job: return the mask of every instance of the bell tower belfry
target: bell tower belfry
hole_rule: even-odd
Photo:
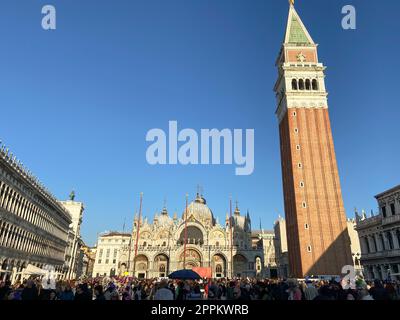
[[[343,266],[352,264],[350,245],[337,165],[328,109],[327,92],[325,86],[325,66],[319,62],[317,46],[303,23],[294,6],[294,0],[289,0],[290,5],[285,37],[277,62],[278,78],[274,89],[278,106],[276,112],[279,123],[282,169],[290,270],[292,276],[300,278],[313,275],[340,275]]]

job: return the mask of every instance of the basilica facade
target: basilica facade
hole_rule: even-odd
[[[197,193],[195,200],[189,204],[180,218],[175,212],[171,217],[165,206],[162,212],[155,215],[152,222],[135,217],[130,241],[121,247],[117,273],[134,275],[139,278],[167,277],[171,272],[181,269],[203,269],[212,274],[212,278],[233,277],[249,277],[262,276],[263,268],[263,248],[252,244],[251,231],[251,220],[249,214],[241,215],[240,210],[236,207],[231,217],[227,213],[224,225],[219,224],[215,218],[204,197]]]

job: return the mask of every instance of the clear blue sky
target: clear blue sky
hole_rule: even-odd
[[[176,209],[180,215],[184,209],[185,193],[195,196],[197,184],[201,184],[211,210],[223,221],[229,205],[229,195],[238,200],[242,212],[250,210],[254,228],[258,228],[260,217],[264,228],[271,228],[279,212],[283,211],[278,125],[275,115],[276,104],[272,90],[277,73],[274,63],[282,43],[288,10],[287,0],[156,0],[52,1],[1,0],[0,8],[0,137],[59,199],[66,199],[72,188],[86,207],[82,230],[84,239],[90,245],[95,243],[97,232],[121,229],[125,218],[130,227],[134,211],[139,207],[139,192],[144,191],[144,215],[152,218],[156,210],[161,210],[165,197],[171,215]],[[349,0],[343,1],[297,0],[296,7],[314,39],[319,45],[320,59],[326,64],[331,118],[347,215],[352,216],[354,207],[376,210],[375,194],[399,184],[400,135],[399,130],[399,58],[400,44],[398,40],[400,2]],[[242,177],[234,176],[234,166],[176,166],[152,167],[146,163],[145,152],[148,145],[145,141],[147,130],[159,127],[167,130],[168,120],[177,120],[181,128],[255,128],[255,171],[252,176]],[[341,28],[341,7],[347,4],[355,4],[358,14],[357,31],[346,31]],[[41,30],[41,7],[51,3],[57,7],[57,31]]]

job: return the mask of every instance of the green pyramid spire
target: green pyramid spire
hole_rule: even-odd
[[[297,16],[293,14],[292,18],[291,25],[289,33],[289,43],[294,44],[311,44]]]
[[[290,8],[287,28],[287,32],[285,38],[285,43],[289,44],[302,45],[309,45],[314,44],[312,39],[300,18],[293,5],[291,5]]]

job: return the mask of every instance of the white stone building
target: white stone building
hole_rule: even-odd
[[[122,248],[130,243],[131,237],[131,233],[110,232],[106,232],[99,235],[96,248],[96,254],[92,273],[92,277],[105,276],[113,276],[122,274],[126,271],[124,267],[121,267],[120,256]]]
[[[68,212],[55,198],[11,153],[0,142],[0,280],[8,279],[15,280],[20,279],[23,272],[29,264],[40,268],[48,265],[53,267],[60,277],[64,270],[65,251],[68,244],[68,232],[71,218]]]
[[[71,217],[72,221],[69,227],[68,238],[68,246],[65,252],[65,256],[64,279],[74,279],[78,278],[83,275],[83,263],[84,257],[83,253],[81,249],[84,244],[80,234],[80,229],[81,227],[84,209],[84,206],[82,202],[77,202],[71,199],[67,201],[60,201],[60,203],[69,213]]]
[[[267,278],[278,278],[278,270],[276,254],[275,247],[275,235],[274,231],[257,230],[253,232],[253,246],[259,246],[263,249],[264,264],[263,269],[264,271],[262,275]]]
[[[358,231],[361,247],[361,263],[363,267],[364,274],[367,279],[379,279],[383,280],[392,279],[400,279],[400,192],[400,185],[375,196],[379,206],[379,214],[374,216],[367,217],[365,212],[360,216],[356,213],[356,230]]]
[[[362,275],[363,273],[361,262],[361,249],[360,242],[357,230],[356,229],[357,224],[355,219],[348,219],[347,222],[347,226],[351,244],[351,250],[353,262],[354,267],[357,274]]]

